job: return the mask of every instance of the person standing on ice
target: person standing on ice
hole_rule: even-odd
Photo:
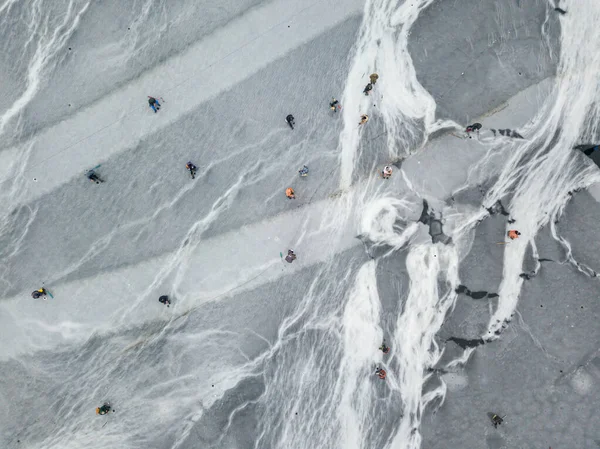
[[[501,417],[496,414],[492,414],[491,419],[493,424],[496,429],[497,427],[497,426],[502,424],[504,420],[503,417]]]
[[[186,165],[186,169],[189,171],[192,178],[193,179],[195,179],[195,175],[197,170],[197,168],[193,163],[188,161],[188,162]]]
[[[305,164],[302,169],[299,170],[299,172],[300,176],[305,177],[307,176],[309,172],[309,169]]]
[[[370,83],[368,83],[363,91],[363,94],[364,92],[365,96],[369,96],[370,93],[373,88],[372,84]]]
[[[292,190],[294,189],[290,187],[286,189],[286,197],[289,199],[296,199],[294,190]]]
[[[379,77],[377,73],[374,73],[370,75],[370,81],[372,85],[376,84],[377,81]]]
[[[385,370],[377,366],[376,373],[380,379],[385,380],[387,374]]]
[[[393,171],[391,167],[386,165],[382,171],[382,175],[383,179],[389,179],[391,176]]]
[[[153,109],[155,113],[157,113],[161,106],[157,99],[153,97],[149,96],[148,95],[148,100],[149,106]]]
[[[31,296],[32,294],[33,299],[38,299],[42,297],[46,301],[47,291],[44,287],[41,288],[33,292],[32,292]]]
[[[338,107],[340,109],[342,108],[337,99],[333,98],[332,98],[332,100],[329,104],[330,108],[333,112],[337,112]]]
[[[292,249],[288,250],[288,253],[285,259],[288,263],[292,263],[297,257],[293,251],[294,250],[290,250]]]
[[[361,117],[361,122],[360,120],[359,125],[362,125],[366,123],[369,119],[368,115],[367,114],[363,114],[359,117]]]
[[[382,344],[379,348],[384,354],[388,354],[390,349],[385,343],[385,339]]]
[[[286,121],[293,131],[293,128],[294,130],[295,119],[293,115],[292,114],[288,114],[290,115],[286,116]]]
[[[100,415],[104,415],[110,412],[111,411],[111,407],[109,403],[104,403],[101,407],[97,407],[96,410],[96,414]]]
[[[94,171],[95,170],[89,170],[86,175],[89,180],[96,183],[97,184],[104,182]]]
[[[474,124],[467,126],[465,130],[470,139],[471,137],[472,139],[471,134],[472,132],[476,132],[478,136],[479,135],[479,131],[482,127],[483,126],[479,123],[474,123]]]
[[[514,240],[518,238],[521,234],[518,230],[509,230],[507,234],[508,237],[512,240]]]

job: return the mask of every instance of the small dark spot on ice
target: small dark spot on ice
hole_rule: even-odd
[[[70,47],[69,48],[68,47],[69,51],[73,49]]]
[[[71,104],[68,104],[69,107],[71,107]]]
[[[214,384],[211,386],[214,387]]]
[[[541,308],[543,308],[543,305],[540,305]]]
[[[295,415],[299,415],[298,414],[296,411]]]
[[[289,24],[288,27],[289,28],[290,28]]]
[[[33,178],[33,181],[37,182],[37,178]]]
[[[130,27],[128,27],[128,30],[130,30]]]

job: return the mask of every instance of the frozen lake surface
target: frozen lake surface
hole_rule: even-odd
[[[574,146],[599,143],[600,4],[593,0],[577,2],[538,0],[329,0],[301,2],[286,0],[157,1],[1,0],[0,107],[0,339],[0,448],[238,448],[409,449],[600,448],[600,346],[597,224],[600,220],[600,168]],[[34,301],[30,292],[44,286],[55,297]],[[115,411],[98,417],[94,410],[108,400]],[[148,107],[147,96],[157,97],[163,106],[157,114]],[[369,96],[362,93],[373,72],[380,75]],[[91,167],[106,182],[90,183],[85,174]],[[194,180],[185,169],[189,160],[199,167]],[[389,163],[394,173],[387,181],[378,174]],[[481,122],[481,130],[468,136],[465,126]],[[335,114],[328,107],[333,96],[343,105]],[[284,260],[289,248],[298,256],[291,264]],[[170,308],[157,301],[161,294],[171,297]],[[289,113],[296,117],[293,131],[284,120]],[[495,429],[489,414],[505,417]],[[307,177],[297,175],[304,164],[311,168]],[[285,198],[287,187],[295,189],[296,199]],[[510,229],[522,233],[513,241],[506,236]],[[385,339],[389,353],[377,350]]]

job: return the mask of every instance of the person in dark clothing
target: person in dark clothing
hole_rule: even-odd
[[[293,251],[294,250],[290,250],[292,249],[288,250],[288,253],[285,259],[288,263],[292,263],[297,257]]]
[[[97,184],[104,182],[94,171],[95,170],[91,170],[87,172],[87,177],[91,182],[95,182]]]
[[[363,91],[363,93],[366,95],[364,96],[368,96],[373,88],[372,84],[370,83],[368,83]]]
[[[483,126],[479,123],[475,123],[466,127],[466,132],[469,136],[470,139],[471,137],[470,133],[474,132],[478,132],[476,133],[479,134],[479,131],[482,127]]]
[[[339,105],[339,101],[334,98],[332,98],[332,100],[329,104],[330,108],[333,112],[337,112],[337,109],[342,107]]]
[[[42,297],[44,297],[45,300],[47,295],[47,291],[45,288],[41,288],[35,291],[31,294],[34,299],[38,299]]]
[[[382,344],[379,348],[384,354],[388,354],[390,349],[385,343],[385,339]]]
[[[149,106],[153,109],[155,113],[157,113],[161,106],[157,99],[153,97],[148,96],[148,100]]]
[[[492,423],[496,429],[497,427],[497,426],[502,424],[504,419],[496,414],[492,414],[491,418],[492,422]]]
[[[480,130],[482,127],[483,126],[479,123],[475,123],[466,127],[466,131],[467,133]]]
[[[288,123],[292,130],[294,129],[295,119],[292,114],[289,114],[286,118],[286,122]]]
[[[186,167],[190,173],[192,179],[195,179],[195,175],[197,170],[197,168],[192,162],[188,162],[186,165]]]
[[[309,172],[309,169],[305,164],[302,169],[299,170],[299,172],[300,176],[305,177],[307,176]]]
[[[167,307],[169,307],[171,303],[171,302],[168,296],[166,295],[162,295],[164,296],[160,296],[158,300],[161,303],[167,305]]]
[[[109,403],[104,403],[101,407],[97,407],[96,410],[96,414],[100,415],[104,415],[111,411],[111,407]]]

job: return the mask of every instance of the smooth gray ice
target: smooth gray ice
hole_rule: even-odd
[[[309,0],[165,1],[0,0],[0,138],[0,448],[59,449],[94,448],[417,449],[600,448],[600,346],[597,225],[600,221],[600,169],[573,146],[599,142],[600,5],[596,1],[530,0]],[[35,301],[30,293],[44,285],[55,298]],[[96,165],[104,184],[90,183],[83,174]],[[380,75],[371,96],[361,94],[373,71]],[[94,409],[109,400],[116,412],[97,417]],[[157,115],[148,107],[148,95],[163,101]],[[185,170],[187,160],[200,168],[194,181]],[[503,424],[494,429],[488,414],[506,416]],[[475,121],[484,127],[469,137],[464,128]],[[333,96],[343,105],[335,115],[327,107]],[[395,171],[384,181],[378,173],[389,163]],[[291,265],[282,258],[290,248],[299,256]],[[523,233],[517,241],[505,238],[509,228]],[[297,119],[294,131],[283,120],[290,112]],[[384,338],[391,349],[389,355],[377,350]],[[294,187],[296,200],[285,199],[285,188]],[[169,308],[157,301],[162,294],[173,299]],[[375,375],[378,365],[388,371],[385,381]],[[297,175],[305,163],[311,170],[306,178]],[[370,115],[366,125],[357,124],[362,113]]]

